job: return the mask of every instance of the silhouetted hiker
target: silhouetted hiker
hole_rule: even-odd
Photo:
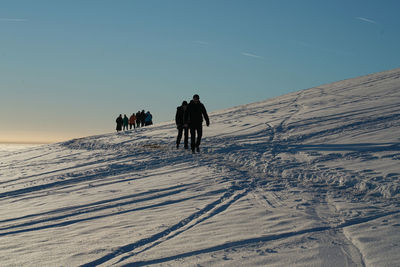
[[[134,113],[130,116],[129,121],[129,127],[131,130],[133,126],[134,130],[136,127],[136,123],[135,125],[136,121],[136,117]]]
[[[145,126],[145,123],[146,115],[144,110],[142,110],[142,112],[140,114],[141,127]]]
[[[141,113],[139,110],[136,114],[136,125],[139,129],[141,122]]]
[[[202,135],[202,128],[203,116],[205,120],[207,127],[208,127],[210,123],[208,115],[205,106],[200,102],[199,95],[195,94],[193,98],[188,106],[188,111],[189,123],[191,138],[191,147],[192,153],[195,153],[195,148],[199,153],[200,151],[199,146],[200,146]],[[197,141],[196,138],[196,131],[197,133]]]
[[[122,114],[120,114],[118,118],[116,120],[117,125],[116,128],[117,132],[121,131],[122,129],[123,121]]]
[[[126,115],[127,114],[124,114],[123,123],[123,130],[126,130],[124,129],[128,130],[129,119],[128,118]]]
[[[148,126],[153,124],[152,119],[152,115],[149,110],[145,115],[146,116],[145,119],[145,126]]]
[[[183,132],[184,132],[184,148],[187,149],[188,147],[188,133],[189,129],[188,118],[188,114],[187,110],[188,104],[186,101],[183,101],[181,106],[177,107],[177,109],[175,119],[178,131],[178,133],[176,141],[176,148],[178,149],[180,144]]]

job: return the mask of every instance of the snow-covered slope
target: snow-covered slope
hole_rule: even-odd
[[[184,149],[176,150],[174,145],[176,130],[172,122],[157,125],[132,131],[95,136],[13,152],[1,152],[0,161],[0,266],[92,266],[96,265],[111,266],[173,265],[196,266],[394,266],[400,262],[400,164],[400,69],[397,69],[301,91],[265,101],[232,108],[211,114],[211,127],[205,127],[201,153],[193,155]]]

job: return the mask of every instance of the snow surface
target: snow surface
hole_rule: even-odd
[[[4,154],[9,154],[9,152],[13,152],[18,150],[30,148],[37,146],[39,146],[39,144],[16,144],[10,143],[12,144],[4,143],[0,143],[0,156],[2,156]]]
[[[55,144],[39,146],[13,152],[2,151],[0,157],[0,266],[111,266],[142,266],[146,265],[201,266],[399,266],[400,258],[400,134],[400,69],[389,71],[329,84],[267,100],[212,113],[210,127],[205,127],[201,153],[193,155],[187,150],[175,148],[176,127],[170,122],[130,131],[88,137]]]

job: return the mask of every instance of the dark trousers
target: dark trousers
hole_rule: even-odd
[[[192,151],[196,150],[194,149],[200,146],[202,135],[202,124],[198,124],[196,125],[191,125],[190,129],[191,139],[191,147]],[[196,132],[197,134],[197,140],[196,137]]]
[[[131,130],[133,126],[134,130],[136,127],[135,128],[135,123],[131,124],[129,124],[130,128]]]
[[[184,147],[187,148],[188,146],[188,135],[189,129],[186,127],[179,127],[178,130],[178,134],[176,142],[176,143],[178,147],[181,141],[182,135],[184,132]]]

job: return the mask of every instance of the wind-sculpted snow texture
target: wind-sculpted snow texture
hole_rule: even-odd
[[[273,99],[211,113],[211,127],[205,128],[202,153],[193,155],[188,151],[174,149],[176,130],[172,122],[125,132],[95,136],[0,154],[0,266],[146,266],[150,265],[199,266],[396,266],[400,261],[400,134],[400,69],[397,69],[301,91]]]

